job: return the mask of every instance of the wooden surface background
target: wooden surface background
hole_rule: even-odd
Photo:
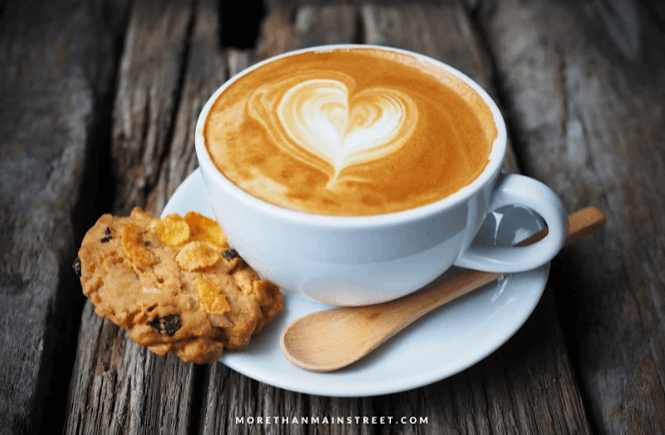
[[[0,1],[0,434],[230,433],[597,434],[665,434],[665,196],[665,8],[654,0],[524,1],[515,0],[363,1],[100,0],[34,1]],[[103,212],[126,213],[137,204],[159,213],[179,183],[197,166],[193,143],[194,123],[204,102],[222,82],[255,61],[298,47],[345,42],[381,44],[413,50],[449,63],[478,81],[499,103],[508,123],[512,147],[506,166],[547,183],[562,197],[569,211],[593,204],[608,216],[603,232],[563,251],[554,261],[545,295],[526,325],[503,347],[463,373],[415,390],[384,396],[360,398],[331,398],[294,393],[256,382],[220,365],[187,365],[174,357],[158,357],[135,345],[122,330],[96,317],[70,267],[84,233]],[[278,424],[236,424],[236,416],[426,416],[427,424],[402,425]]]

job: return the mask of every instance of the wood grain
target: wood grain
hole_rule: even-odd
[[[231,76],[225,52],[220,48],[218,36],[217,2],[213,0],[199,0],[194,11],[193,26],[187,47],[187,55],[183,60],[184,76],[180,87],[177,91],[179,95],[178,105],[172,128],[172,134],[167,145],[155,185],[147,196],[147,208],[157,214],[161,212],[169,199],[180,184],[198,165],[194,147],[195,128],[198,117],[204,104],[217,88],[222,85],[227,78]]]
[[[216,35],[216,28],[205,20],[211,13],[211,2],[199,2],[196,11],[192,2],[156,2],[147,0],[134,2],[126,34],[113,113],[111,159],[117,194],[112,211],[120,216],[136,205],[140,205],[157,214],[174,188],[195,166],[193,143],[187,136],[204,97],[197,94],[197,90],[207,94],[215,82],[223,81],[224,67],[208,48],[206,35]],[[185,433],[199,413],[192,406],[197,380],[197,367],[172,356],[160,358],[134,343],[125,332],[114,325],[97,317],[89,301],[85,307],[69,398],[66,433],[150,433],[154,430],[164,433]],[[202,70],[198,64],[202,56],[209,57],[213,70]]]
[[[600,433],[663,433],[665,429],[665,393],[662,382],[665,371],[665,342],[662,329],[664,316],[663,291],[665,280],[660,270],[665,262],[663,243],[665,201],[661,192],[665,181],[664,125],[665,76],[657,72],[665,67],[665,36],[658,22],[635,2],[589,2],[581,9],[567,2],[542,1],[528,7],[517,1],[483,3],[479,14],[497,65],[498,78],[520,146],[520,157],[527,173],[553,186],[569,208],[592,204],[602,209],[609,218],[603,237],[569,250],[555,262],[551,280],[573,363],[596,430]]]
[[[117,213],[128,214],[135,205],[146,205],[148,195],[156,185],[164,158],[174,134],[175,118],[181,96],[183,75],[186,63],[187,45],[194,13],[192,1],[158,1],[141,0],[133,3],[120,66],[118,87],[114,103],[111,158],[115,187],[115,198],[113,210]]]
[[[294,36],[292,49],[296,49],[314,46],[347,43],[362,43],[361,24],[357,6],[346,4],[340,5],[326,5],[322,6],[310,5],[304,5],[297,10],[293,31]]]
[[[46,2],[10,2],[2,3],[0,21],[0,256],[0,433],[33,433],[62,425],[68,378],[72,362],[71,332],[77,329],[83,299],[71,269],[82,227],[89,224],[90,213],[95,214],[95,201],[86,196],[99,185],[98,174],[94,174],[99,154],[93,145],[103,141],[104,108],[112,87],[114,72],[117,68],[116,45],[126,8],[124,2],[93,1],[85,3],[62,1],[56,9]],[[42,422],[49,408],[54,414]]]

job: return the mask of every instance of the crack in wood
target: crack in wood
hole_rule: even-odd
[[[220,43],[221,47],[225,48],[246,49],[255,48],[260,34],[261,24],[266,16],[266,12],[263,0],[219,0]],[[243,17],[242,24],[238,24],[238,17]]]

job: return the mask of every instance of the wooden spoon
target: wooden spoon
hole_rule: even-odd
[[[466,270],[456,277],[439,284],[395,300],[375,305],[355,307],[342,307],[313,313],[298,319],[287,326],[282,333],[280,340],[281,348],[287,359],[297,366],[311,371],[322,372],[332,371],[345,367],[367,355],[398,332],[424,315],[445,304],[501,277],[504,273],[493,273],[470,270]],[[565,244],[572,243],[600,228],[605,222],[605,217],[597,208],[589,207],[569,215],[569,232]],[[542,230],[520,244],[527,245],[535,242],[546,236],[546,230]]]

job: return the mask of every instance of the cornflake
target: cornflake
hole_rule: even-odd
[[[188,241],[190,237],[190,229],[188,224],[179,214],[170,214],[161,219],[156,219],[151,222],[148,228],[151,231],[163,242],[172,246],[178,246]]]
[[[135,223],[129,222],[124,229],[121,238],[121,245],[124,252],[129,258],[145,266],[152,266],[156,261],[153,254],[144,247],[143,234],[143,229]]]
[[[223,315],[229,311],[230,311],[230,306],[226,298],[215,285],[215,284],[208,280],[203,278],[197,278],[195,281],[195,286],[200,298],[200,304],[210,315]]]
[[[220,247],[224,247],[227,242],[227,237],[219,225],[215,220],[193,211],[189,211],[185,216],[184,219],[189,226],[192,237],[198,240],[209,242]]]
[[[215,247],[205,242],[197,241],[193,241],[186,244],[175,257],[176,262],[182,269],[190,272],[212,266],[221,260],[221,256]]]

